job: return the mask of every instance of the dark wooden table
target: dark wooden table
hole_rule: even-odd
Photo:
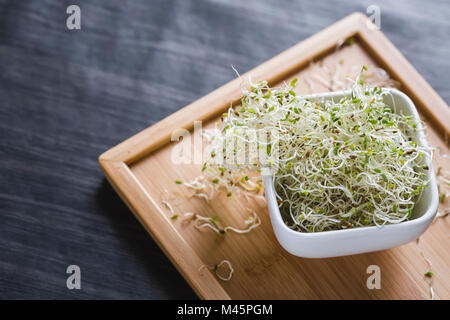
[[[192,1],[183,0],[131,1],[32,1],[0,0],[0,298],[65,298],[113,299],[146,298],[154,299],[197,298],[193,292],[105,180],[97,162],[97,157],[104,151],[232,79],[235,75],[230,65],[244,72],[354,11],[366,11],[367,6],[375,3],[381,7],[381,29],[445,100],[450,103],[450,22],[450,7],[448,1],[277,1]],[[66,9],[69,4],[78,4],[81,8],[81,30],[69,31],[66,26]],[[73,264],[81,267],[81,290],[68,290],[66,286],[66,267]]]

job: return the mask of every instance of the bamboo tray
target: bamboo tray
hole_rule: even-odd
[[[202,120],[205,127],[213,125],[227,108],[240,97],[241,80],[236,79],[100,155],[99,162],[106,176],[114,188],[195,291],[201,299],[428,299],[430,295],[429,287],[423,275],[429,269],[420,251],[432,262],[435,276],[433,287],[437,298],[448,298],[450,291],[449,223],[445,218],[435,222],[420,239],[419,243],[411,243],[386,251],[329,259],[304,259],[293,256],[284,251],[276,241],[265,204],[261,201],[242,198],[231,200],[221,196],[210,202],[195,198],[189,198],[190,193],[185,187],[174,184],[175,179],[190,181],[200,174],[201,165],[176,165],[171,162],[171,152],[176,143],[170,141],[171,133],[178,128],[192,129],[195,120]],[[316,72],[311,61],[332,67],[338,58],[344,70],[350,71],[352,65],[380,66],[398,82],[401,90],[410,96],[427,121],[429,143],[449,155],[447,138],[450,133],[450,112],[446,104],[381,32],[373,28],[363,14],[355,13],[316,34],[243,75],[244,80],[250,74],[254,82],[264,79],[272,86],[299,76],[299,92],[304,93],[329,91],[319,80],[305,85],[302,79]],[[217,239],[214,232],[201,232],[188,223],[170,219],[171,213],[161,202],[165,196],[163,189],[169,190],[173,197],[172,204],[177,214],[190,211],[209,216],[218,215],[222,225],[241,226],[249,214],[248,207],[257,212],[262,221],[262,225],[245,235],[231,233]],[[213,265],[227,258],[236,269],[230,282],[219,280],[212,271],[198,272],[201,265]],[[365,272],[369,265],[378,265],[381,270],[381,289],[369,290],[365,284],[369,275]],[[435,160],[435,168],[448,166],[448,160],[442,158]],[[355,39],[338,50],[334,49],[342,39]],[[440,209],[450,204],[448,199]]]

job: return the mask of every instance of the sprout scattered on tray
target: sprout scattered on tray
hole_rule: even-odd
[[[220,235],[225,235],[228,231],[232,231],[239,234],[243,234],[248,233],[253,229],[259,226],[261,222],[255,211],[252,216],[248,217],[244,222],[248,227],[244,229],[241,229],[231,226],[222,227],[218,221],[217,216],[211,217],[207,217],[197,214],[190,212],[186,212],[184,216],[191,219],[194,219],[194,224],[195,228],[199,229],[208,228]]]
[[[218,278],[224,281],[229,281],[232,277],[234,270],[230,261],[226,260],[222,260],[220,263],[213,265],[215,266],[202,265],[199,269],[200,274],[202,270],[206,268],[214,272]],[[226,265],[228,268],[228,274],[225,276],[220,274],[219,269],[224,265]]]

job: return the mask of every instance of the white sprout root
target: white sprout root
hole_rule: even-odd
[[[221,235],[226,234],[229,230],[239,234],[243,234],[248,233],[253,229],[257,227],[262,223],[255,211],[252,216],[245,220],[245,224],[249,226],[245,229],[240,229],[232,226],[228,226],[223,229],[220,224],[217,220],[217,216],[213,217],[207,217],[197,214],[190,212],[183,214],[186,218],[194,220],[194,228],[201,229],[208,228]]]
[[[296,230],[304,232],[313,232],[398,223],[411,219],[414,205],[428,182],[426,159],[431,159],[431,150],[418,145],[412,138],[417,130],[422,130],[422,123],[415,123],[412,117],[395,113],[395,106],[386,105],[384,98],[389,92],[377,87],[371,88],[357,77],[352,90],[352,97],[338,100],[315,101],[298,96],[293,90],[296,81],[278,88],[270,88],[265,80],[253,85],[250,90],[244,89],[241,105],[230,109],[224,114],[223,129],[211,133],[208,158],[203,167],[207,181],[212,181],[215,188],[224,188],[229,194],[239,192],[243,183],[247,184],[258,177],[244,175],[266,166],[271,166],[281,213],[287,225]],[[250,159],[243,165],[228,162],[223,151],[229,148],[235,155]],[[247,154],[252,145],[258,146],[260,156],[262,148],[263,159]],[[235,147],[235,140],[246,142],[246,147]],[[275,132],[276,140],[267,141],[269,133]],[[254,131],[265,133],[250,136]]]
[[[168,200],[162,200],[162,203],[168,208],[172,215],[173,213],[174,215],[174,210],[172,206],[169,202]]]
[[[194,191],[193,197],[202,198],[206,200],[206,201],[210,201],[214,195],[214,191],[215,191],[211,184],[207,181],[203,175],[201,175],[197,177],[192,181],[183,183],[186,187]]]
[[[229,281],[232,277],[234,270],[231,263],[227,260],[224,260],[219,263],[220,264],[215,264],[214,266],[202,265],[199,269],[200,274],[204,268],[205,269],[213,270],[217,277],[222,280],[225,281]],[[223,265],[227,265],[229,270],[228,273],[229,274],[225,277],[219,274],[219,268]]]
[[[430,292],[430,296],[431,300],[435,300],[435,293],[433,288],[434,276],[433,272],[432,271],[432,264],[431,260],[426,257],[423,251],[420,246],[419,242],[420,238],[417,238],[416,241],[420,254],[428,266],[427,271],[424,275],[424,277],[428,284]]]

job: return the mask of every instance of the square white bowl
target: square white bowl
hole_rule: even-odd
[[[416,239],[425,231],[437,213],[439,201],[436,180],[430,159],[426,161],[429,168],[428,173],[430,180],[428,186],[423,189],[421,196],[414,206],[411,220],[395,224],[385,225],[381,227],[375,226],[311,233],[303,233],[290,229],[284,222],[280,213],[275,193],[273,179],[268,170],[263,170],[262,174],[265,186],[265,192],[272,224],[276,237],[283,248],[293,255],[308,258],[323,258],[350,255],[388,249]],[[395,89],[382,89],[391,93],[384,98],[386,104],[394,107],[394,112],[412,116],[417,124],[415,140],[419,145],[428,147],[420,122],[419,114],[410,98],[403,93]],[[313,100],[322,99],[340,99],[351,94],[351,90],[311,95],[305,96]]]

